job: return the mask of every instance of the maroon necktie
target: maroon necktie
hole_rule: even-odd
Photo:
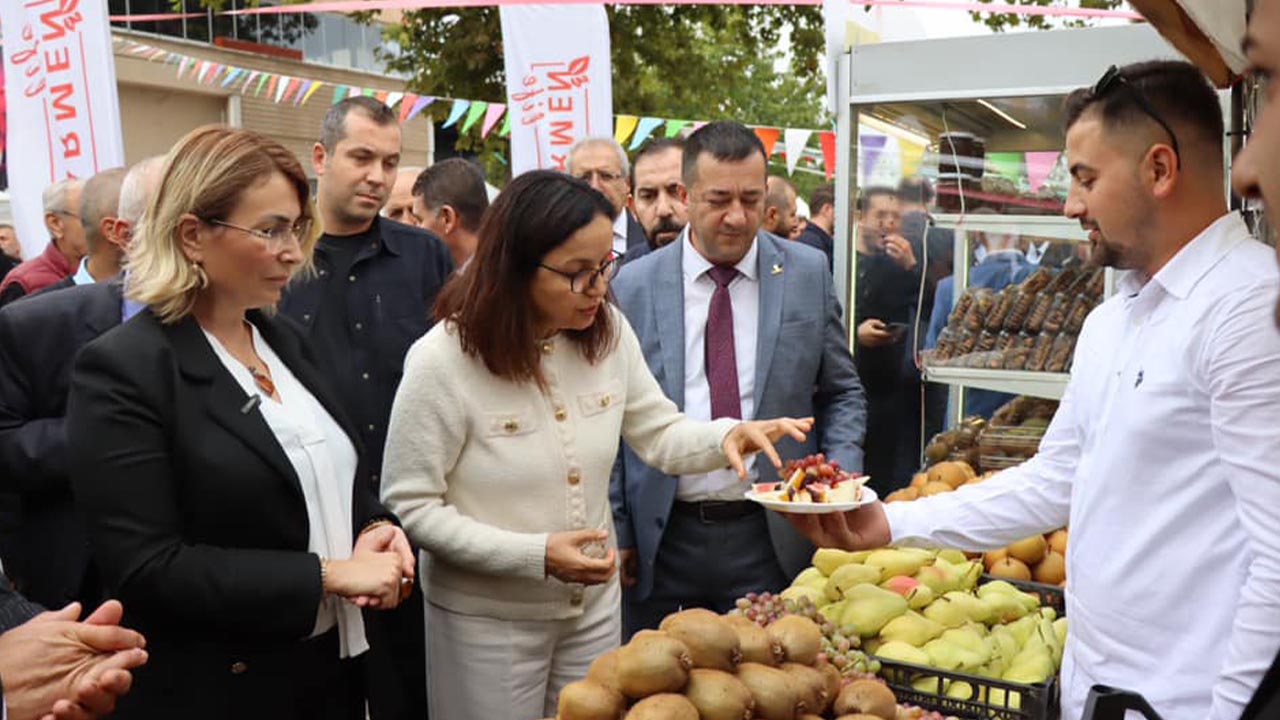
[[[727,418],[742,418],[734,339],[732,303],[728,286],[739,273],[734,267],[715,265],[707,272],[716,285],[709,307],[705,338],[705,353],[706,373],[710,389],[711,419]]]

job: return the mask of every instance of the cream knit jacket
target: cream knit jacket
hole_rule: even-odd
[[[603,586],[585,588],[546,576],[545,547],[549,533],[584,528],[608,528],[611,547],[616,547],[609,496],[609,481],[621,438],[625,438],[645,462],[671,475],[704,472],[726,465],[721,443],[738,420],[727,419],[704,423],[687,420],[664,394],[647,367],[636,336],[622,314],[607,305],[618,332],[614,351],[593,365],[561,334],[541,343],[545,393],[534,383],[514,383],[492,375],[480,359],[465,355],[453,326],[440,322],[410,349],[391,416],[382,477],[382,496],[387,507],[399,516],[409,537],[433,555],[428,585],[429,601],[455,612],[514,620],[571,618],[603,593]]]

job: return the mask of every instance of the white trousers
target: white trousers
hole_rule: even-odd
[[[430,668],[428,694],[431,717],[446,720],[535,720],[555,716],[559,691],[567,684],[583,678],[592,660],[621,643],[620,589],[616,576],[607,589],[585,608],[582,617],[562,620],[510,620],[460,614],[429,603],[428,618],[428,663]]]

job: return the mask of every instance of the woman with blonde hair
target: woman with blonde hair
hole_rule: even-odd
[[[365,717],[358,656],[367,648],[360,608],[393,608],[414,571],[412,552],[393,518],[378,502],[354,432],[321,378],[298,329],[272,312],[284,285],[308,263],[316,240],[308,181],[295,157],[275,141],[250,131],[207,125],[182,138],[165,159],[160,183],[129,248],[126,297],[148,308],[85,347],[75,363],[67,417],[73,490],[88,523],[95,557],[106,585],[128,608],[125,622],[147,635],[151,660],[117,710],[119,718],[281,718],[351,720]]]
[[[763,450],[778,467],[781,463],[771,442],[787,434],[802,442],[813,419],[695,422],[684,417],[663,393],[647,366],[635,333],[607,298],[619,257],[612,252],[612,204],[585,182],[556,171],[530,171],[513,180],[490,207],[481,224],[477,252],[467,270],[447,285],[437,303],[437,325],[411,348],[393,408],[382,478],[384,499],[416,541],[432,554],[429,582],[429,699],[432,717],[529,720],[555,714],[559,689],[584,675],[591,660],[620,643],[620,593],[608,481],[622,436],[646,462],[669,473],[693,473],[731,466],[745,479],[743,455]]]

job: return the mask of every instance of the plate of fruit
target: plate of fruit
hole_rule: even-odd
[[[745,497],[777,512],[803,514],[818,514],[848,511],[876,501],[876,493],[864,484],[871,478],[842,470],[836,460],[828,461],[822,453],[786,462],[780,474],[784,481],[768,483],[757,483],[746,493]]]

